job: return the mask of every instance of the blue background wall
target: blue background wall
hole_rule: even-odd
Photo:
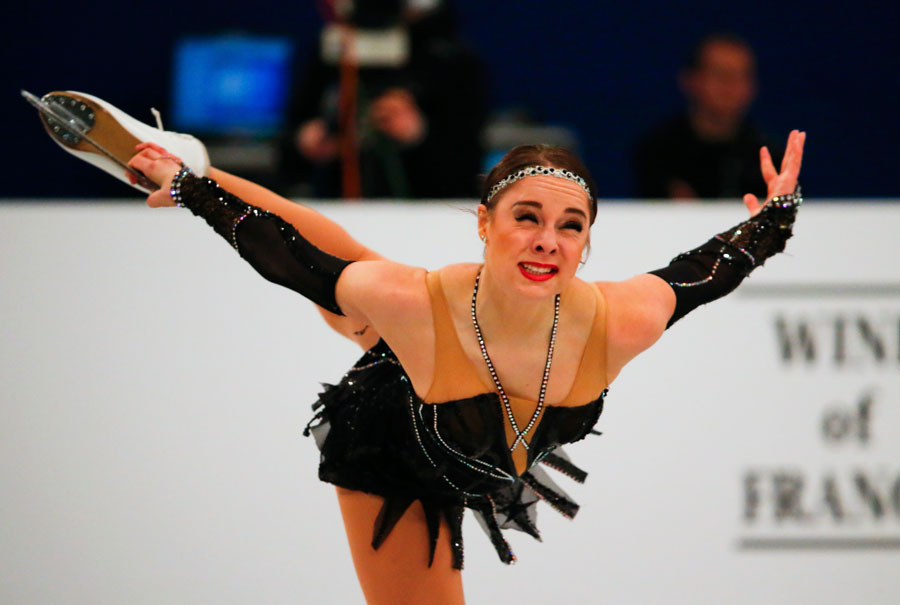
[[[600,184],[601,197],[631,196],[630,155],[635,138],[658,120],[675,111],[682,101],[674,78],[683,57],[694,40],[712,30],[730,30],[745,36],[758,51],[761,91],[752,115],[766,130],[783,137],[794,126],[810,133],[802,183],[808,197],[900,197],[897,105],[899,97],[897,31],[899,10],[894,2],[845,4],[693,1],[674,4],[643,2],[616,3],[614,9],[597,2],[538,2],[534,0],[458,0],[463,35],[483,57],[492,75],[492,107],[526,106],[542,121],[569,125],[579,133],[583,155]],[[203,1],[135,3],[100,0],[89,5],[51,0],[39,3],[16,3],[2,30],[4,66],[0,80],[0,109],[6,134],[5,171],[0,197],[40,196],[128,196],[129,189],[61,153],[44,135],[31,109],[17,95],[21,87],[40,95],[52,89],[78,89],[101,97],[150,122],[149,106],[167,111],[173,42],[182,35],[235,31],[292,35],[300,46],[312,44],[321,22],[313,2],[209,2]]]

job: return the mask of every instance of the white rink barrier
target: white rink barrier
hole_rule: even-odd
[[[360,352],[330,332],[306,300],[262,280],[202,222],[179,209],[149,211],[139,203],[6,203],[0,204],[0,369],[0,602],[21,604],[224,603],[361,603],[333,491],[316,479],[317,449],[300,435],[321,382],[336,382]],[[551,603],[896,603],[900,592],[900,431],[900,204],[811,201],[804,206],[787,253],[771,260],[728,298],[690,314],[623,372],[612,386],[598,429],[604,432],[567,450],[590,475],[582,487],[561,476],[558,481],[583,507],[572,523],[543,506],[538,516],[544,543],[516,534],[510,538],[520,563],[502,566],[478,524],[467,516],[465,585],[469,602]],[[593,230],[591,259],[580,275],[586,279],[619,279],[654,268],[743,219],[746,211],[737,203],[713,205],[627,203],[603,205]],[[449,205],[366,204],[315,205],[366,244],[399,261],[432,268],[481,256],[473,217]]]

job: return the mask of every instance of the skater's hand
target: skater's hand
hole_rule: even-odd
[[[775,170],[770,153],[766,147],[762,147],[760,151],[760,158],[762,175],[767,185],[767,200],[776,196],[790,194],[795,191],[801,166],[806,133],[794,129],[789,136],[780,172]],[[752,194],[746,194],[743,199],[746,206],[750,212],[750,216],[755,216],[763,207],[756,196]]]
[[[136,148],[137,154],[127,163],[130,167],[141,172],[161,188],[148,195],[147,204],[151,207],[170,207],[175,205],[169,193],[173,177],[182,169],[182,163],[180,159],[167,153],[165,149],[156,144],[147,142],[139,144]],[[125,173],[132,183],[136,182],[135,177],[130,173]]]

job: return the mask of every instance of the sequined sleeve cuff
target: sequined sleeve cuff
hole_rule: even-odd
[[[792,229],[798,208],[803,202],[799,186],[794,193],[771,198],[757,215],[718,235],[699,247],[679,255],[673,259],[667,267],[649,272],[664,279],[676,293],[676,307],[668,326],[699,306],[717,299],[733,291],[750,272],[775,254],[784,250],[786,241],[792,236]]]
[[[170,186],[170,196],[177,207],[184,207],[182,196],[182,181],[188,176],[196,176],[188,166],[183,166],[179,172],[174,176]]]
[[[737,255],[747,261],[747,273],[764,264],[767,259],[784,250],[786,242],[792,235],[792,229],[797,211],[803,200],[799,185],[793,194],[776,196],[769,200],[757,215],[731,229],[716,236],[715,239],[731,247]]]

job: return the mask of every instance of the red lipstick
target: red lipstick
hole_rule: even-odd
[[[523,262],[518,264],[521,273],[527,278],[533,281],[547,281],[556,275],[558,271],[558,267],[555,265],[546,264],[534,262]],[[527,270],[525,266],[526,264],[532,271]],[[533,271],[537,269],[537,273]]]

